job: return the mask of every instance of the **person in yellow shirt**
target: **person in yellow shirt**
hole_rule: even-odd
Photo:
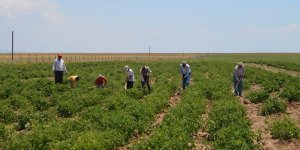
[[[79,78],[76,74],[75,76],[70,76],[68,79],[72,88],[75,88],[76,87],[78,80],[79,82]]]

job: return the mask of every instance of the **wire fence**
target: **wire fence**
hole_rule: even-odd
[[[204,57],[206,55],[194,54],[155,54],[151,55],[143,54],[64,54],[62,59],[66,62],[70,63],[79,62],[94,62],[115,61],[155,61],[174,60],[192,59]],[[29,53],[27,54],[15,54],[14,53],[13,60],[11,55],[9,54],[0,54],[0,63],[52,63],[54,59],[55,59],[57,58],[57,54],[37,54]]]

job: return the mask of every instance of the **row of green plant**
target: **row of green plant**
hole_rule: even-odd
[[[293,120],[287,117],[283,117],[285,118],[274,121],[271,127],[271,134],[274,139],[288,140],[289,139],[299,139],[300,137],[300,129]]]
[[[300,93],[298,89],[300,84],[299,79],[285,74],[278,74],[266,71],[261,69],[249,67],[247,70],[249,73],[248,78],[247,78],[249,82],[252,82],[252,84],[258,84],[262,85],[262,89],[258,91],[254,92],[252,92],[246,96],[252,103],[263,103],[261,109],[260,114],[263,115],[268,115],[276,113],[285,113],[287,108],[287,104],[286,104],[285,100],[292,101],[299,101],[300,99]],[[279,96],[280,97],[270,98],[270,92],[277,92]],[[269,88],[271,87],[277,87],[275,88]],[[269,90],[272,89],[274,90]]]
[[[287,105],[285,101],[277,97],[273,98],[271,98],[269,93],[268,93],[264,90],[260,90],[262,91],[253,92],[246,96],[252,103],[262,103],[261,109],[260,110],[260,114],[266,116],[264,115],[269,115],[279,113],[285,113],[287,108]]]
[[[70,138],[70,136],[64,136],[64,134],[71,134],[75,132],[69,132],[66,128],[59,125],[64,124],[65,119],[60,117],[71,117],[82,110],[90,106],[97,104],[102,103],[105,98],[115,95],[121,91],[123,87],[121,83],[123,81],[117,82],[110,82],[110,85],[104,89],[89,88],[94,83],[83,77],[77,89],[71,89],[66,81],[63,85],[54,85],[53,81],[44,78],[23,80],[16,78],[12,78],[6,80],[1,87],[5,88],[6,96],[1,98],[1,104],[0,121],[5,123],[5,135],[4,139],[0,144],[7,149],[30,149],[42,147],[47,147],[51,142],[55,142],[58,137],[65,139]],[[83,65],[91,70],[98,70],[99,64],[78,64],[79,66]],[[77,73],[83,74],[86,72],[81,72],[79,67]],[[86,77],[91,77],[93,76],[86,73]],[[105,67],[101,67],[101,71],[105,70]],[[107,73],[114,72],[107,69]],[[49,134],[48,130],[54,133],[53,134]],[[48,66],[48,64],[38,64],[41,65]],[[82,131],[76,131],[76,133],[80,133]],[[47,135],[53,135],[54,136],[47,137]],[[44,141],[45,139],[40,138],[45,138],[49,140]],[[17,133],[22,130],[21,134]],[[38,143],[42,141],[46,143]],[[113,65],[108,66],[113,68]],[[96,76],[96,73],[91,72]],[[48,134],[42,135],[47,132]],[[32,67],[31,70],[35,70]],[[21,138],[23,137],[29,137],[27,138]],[[33,66],[30,65],[29,68]],[[36,145],[37,142],[39,146]]]
[[[259,84],[263,86],[263,90],[262,91],[251,94],[248,98],[254,103],[261,102],[264,100],[268,99],[268,93],[276,92],[279,93],[280,97],[289,101],[300,101],[300,91],[298,90],[300,87],[300,79],[295,77],[292,77],[286,74],[282,73],[274,73],[266,71],[262,69],[250,67],[248,67],[247,70],[247,77],[246,79],[253,84]]]
[[[210,140],[214,150],[215,149],[256,149],[260,147],[253,141],[257,141],[257,137],[251,129],[250,124],[251,126],[250,120],[246,116],[246,111],[245,109],[233,95],[231,87],[232,75],[234,64],[225,63],[219,64],[213,64],[215,69],[211,69],[212,73],[211,72],[213,95],[212,101],[213,105],[211,112],[209,114],[209,118],[206,130],[209,134],[208,140]],[[233,66],[230,68],[225,66]],[[227,67],[229,69],[223,69]],[[217,94],[219,96],[213,96]]]
[[[254,143],[257,137],[252,131],[250,127],[250,122],[246,115],[245,108],[237,101],[235,99],[230,91],[232,91],[230,87],[234,65],[222,62],[204,62],[203,73],[208,73],[209,79],[204,78],[202,79],[200,75],[197,76],[200,81],[198,85],[192,89],[188,89],[187,92],[182,98],[182,102],[176,107],[170,111],[162,125],[158,128],[152,131],[149,138],[133,146],[133,149],[193,149],[188,143],[193,143],[192,138],[192,133],[196,132],[201,125],[201,121],[199,124],[199,119],[204,110],[203,106],[204,100],[200,100],[202,104],[196,99],[205,99],[213,101],[213,109],[209,116],[208,124],[206,130],[209,134],[209,138],[214,149],[254,149],[260,147]],[[197,96],[189,97],[189,91],[197,90]],[[193,105],[186,108],[182,108],[191,101]],[[233,66],[232,68],[227,66]],[[198,112],[195,114],[192,112]]]
[[[300,71],[300,65],[299,63],[285,62],[287,61],[282,62],[276,61],[265,61],[259,60],[261,61],[250,61],[251,63],[255,63],[259,64],[266,65],[278,68],[289,70],[296,71]]]
[[[270,97],[270,93],[267,92],[263,86],[263,89],[255,92],[251,92],[247,97],[252,103],[262,103],[261,108],[259,113],[262,115],[269,115],[279,113],[285,113],[287,109],[287,101],[283,100],[282,98],[283,98],[289,101],[299,101],[300,97],[298,96],[299,80],[293,77],[288,76],[284,75],[285,79],[283,83],[282,84],[282,80],[274,80],[273,84],[281,84],[285,86],[282,86],[283,90],[282,91],[278,91],[279,95],[279,97]],[[296,139],[300,137],[300,130],[296,125],[296,124],[291,118],[285,117],[282,119],[276,120],[273,122],[271,122],[271,132],[272,138],[277,139],[285,140],[289,139],[296,138]],[[269,78],[278,78],[278,74],[267,72],[268,73],[269,73]],[[262,73],[267,73],[265,72],[267,71],[259,70],[259,72],[256,72],[255,75],[258,75]]]
[[[199,123],[199,117],[204,113],[205,109],[205,104],[206,102],[202,92],[205,88],[204,79],[203,73],[206,71],[204,63],[201,67],[193,69],[193,83],[190,87],[185,90],[181,96],[181,99],[179,103],[176,107],[172,107],[167,113],[165,118],[163,122],[159,127],[152,129],[149,138],[145,138],[145,140],[135,143],[132,147],[132,149],[191,149],[193,141],[192,133],[197,131],[200,127],[201,123]]]
[[[6,118],[4,131],[5,135],[1,144],[6,149],[51,149],[86,148],[111,149],[125,144],[129,137],[131,137],[135,130],[143,131],[153,119],[154,115],[160,111],[167,103],[169,97],[180,84],[175,80],[177,72],[177,65],[170,66],[159,70],[161,63],[152,63],[158,66],[150,66],[153,72],[153,78],[155,82],[152,93],[147,96],[140,88],[139,82],[136,82],[133,89],[125,91],[123,88],[123,80],[125,75],[122,63],[106,64],[93,63],[89,64],[85,63],[73,64],[73,65],[83,67],[74,69],[70,74],[73,72],[79,73],[83,76],[79,83],[77,88],[71,89],[67,83],[60,85],[54,85],[53,82],[46,79],[27,80],[21,81],[19,85],[6,87],[6,89],[17,88],[17,92],[13,90],[3,99],[2,105],[7,111],[0,118]],[[105,72],[109,79],[109,84],[107,88],[102,89],[90,88],[99,72]],[[16,84],[19,79],[11,79],[5,81],[6,86],[11,84],[14,80]],[[142,64],[132,63],[131,65],[135,67],[134,70],[138,70]],[[23,93],[19,97],[17,93]],[[7,118],[10,114],[12,119]],[[19,134],[19,130],[23,131]],[[95,140],[103,142],[95,142]],[[138,79],[138,72],[136,74]]]
[[[174,93],[177,86],[174,77],[166,82],[158,83],[157,92],[154,92],[142,100],[138,101],[132,101],[132,99],[127,99],[121,95],[116,96],[115,98],[111,98],[105,102],[105,107],[94,106],[89,109],[81,114],[83,120],[97,124],[101,132],[114,132],[118,134],[118,137],[110,138],[103,136],[99,137],[99,135],[91,135],[91,138],[97,138],[97,141],[108,141],[99,147],[96,144],[94,147],[91,145],[87,145],[85,141],[80,140],[81,136],[77,137],[78,138],[65,141],[73,144],[66,144],[73,146],[70,148],[86,148],[91,147],[98,149],[112,149],[126,144],[126,141],[136,133],[134,132],[144,132],[150,125],[156,114],[161,111],[161,109],[167,105],[169,97]],[[65,145],[65,143],[61,143],[61,145]]]

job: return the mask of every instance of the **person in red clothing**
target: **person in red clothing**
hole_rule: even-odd
[[[104,77],[101,73],[97,78],[95,82],[95,83],[98,88],[104,88],[107,84],[107,79],[108,78]]]

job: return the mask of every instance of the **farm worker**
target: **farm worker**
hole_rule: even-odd
[[[134,73],[132,69],[131,70],[127,64],[124,68],[126,73],[127,73],[126,82],[127,83],[126,88],[127,89],[133,88],[133,86],[135,79]]]
[[[233,76],[234,84],[234,92],[235,96],[242,96],[243,84],[244,70],[245,72],[244,67],[242,62],[239,62],[236,67],[235,67]]]
[[[76,74],[75,76],[70,76],[68,79],[72,88],[75,88],[76,87],[78,80],[79,82],[79,78]]]
[[[145,83],[147,86],[149,94],[151,92],[150,83],[150,75],[152,71],[151,70],[148,66],[143,66],[140,70],[141,82],[143,90],[145,87]]]
[[[95,83],[98,88],[104,88],[107,84],[107,78],[105,77],[101,74],[99,74],[99,75],[96,79]]]
[[[60,83],[62,83],[63,79],[63,74],[64,72],[67,73],[66,67],[64,63],[64,60],[62,58],[62,54],[58,54],[58,58],[54,60],[53,65],[53,72],[55,76],[55,84]]]
[[[183,61],[180,65],[180,73],[182,77],[182,88],[185,89],[185,87],[189,85],[191,74],[191,69],[189,63],[188,65],[186,61]]]

